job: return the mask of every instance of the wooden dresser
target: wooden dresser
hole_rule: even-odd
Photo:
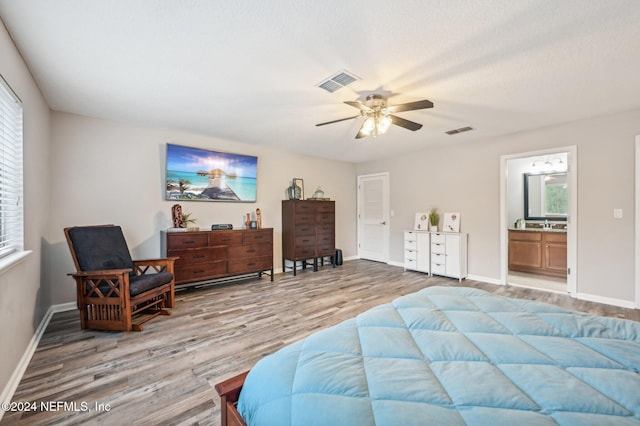
[[[335,201],[297,200],[282,200],[282,231],[283,271],[285,271],[285,260],[293,261],[293,272],[296,276],[296,266],[298,261],[302,261],[305,268],[308,260],[313,260],[314,271],[318,270],[318,260],[330,255],[335,268]]]
[[[184,284],[249,274],[257,273],[260,278],[264,272],[269,272],[273,282],[273,228],[257,229],[227,230],[184,232],[171,232],[161,231],[162,256],[171,257],[178,257],[175,263],[176,284]]]

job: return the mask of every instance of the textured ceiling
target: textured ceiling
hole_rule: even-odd
[[[0,15],[52,109],[101,118],[176,129],[253,144],[280,147],[305,154],[356,162],[380,158],[390,154],[415,151],[436,144],[479,143],[491,137],[640,107],[640,0],[399,0],[267,0],[222,1],[118,0],[0,0]],[[435,108],[397,114],[425,125],[415,133],[396,126],[378,138],[354,139],[362,120],[357,119],[320,127],[314,124],[355,115],[359,112],[342,101],[361,100],[373,92],[388,96],[390,105],[429,98]],[[321,81],[344,68],[362,79],[332,94],[315,86]],[[448,137],[444,131],[470,125],[476,130]]]

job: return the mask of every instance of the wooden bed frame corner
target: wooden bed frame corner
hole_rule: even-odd
[[[221,426],[247,426],[237,410],[236,406],[242,387],[249,370],[237,375],[215,385],[215,388],[221,399]]]

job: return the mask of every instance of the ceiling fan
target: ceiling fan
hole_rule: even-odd
[[[345,101],[344,103],[359,109],[360,113],[359,115],[317,124],[315,126],[321,126],[357,118],[360,117],[366,117],[361,127],[356,136],[356,139],[363,138],[367,136],[371,136],[375,137],[386,132],[392,123],[412,131],[419,130],[423,125],[400,117],[393,114],[400,112],[430,108],[434,106],[432,102],[428,100],[424,100],[401,104],[391,106],[387,106],[387,100],[378,94],[372,94],[367,96],[365,103],[358,101]]]

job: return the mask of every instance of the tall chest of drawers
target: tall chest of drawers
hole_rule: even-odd
[[[404,231],[404,270],[413,270],[423,272],[429,274],[430,270],[430,243],[429,232],[425,231]]]
[[[448,233],[430,232],[431,258],[431,275],[440,275],[458,279],[460,281],[467,277],[467,242],[468,238],[466,233]]]
[[[282,239],[283,261],[283,271],[285,271],[285,260],[293,261],[293,273],[296,274],[296,266],[298,261],[302,261],[305,266],[307,260],[313,260],[314,270],[317,270],[318,259],[335,255],[335,201],[300,200],[282,200]]]
[[[268,228],[260,229],[203,231],[187,232],[162,232],[161,241],[163,255],[167,257],[178,257],[175,263],[176,284],[185,284],[255,273],[260,276],[265,272],[270,273],[273,282],[273,228]]]

